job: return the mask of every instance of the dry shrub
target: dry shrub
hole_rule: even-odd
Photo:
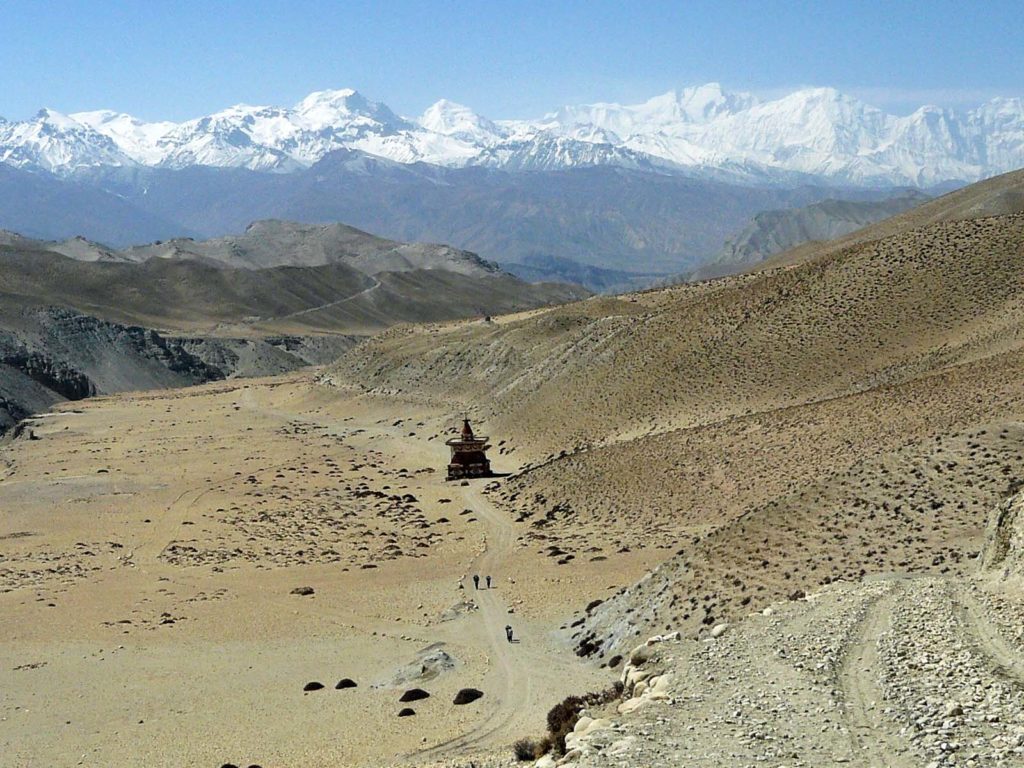
[[[538,744],[533,739],[523,738],[516,741],[513,745],[513,750],[516,760],[523,762],[533,760],[538,758]]]

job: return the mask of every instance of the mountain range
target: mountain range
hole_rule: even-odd
[[[856,186],[930,186],[950,182],[971,182],[1024,165],[1024,100],[999,97],[967,112],[925,105],[905,117],[889,114],[831,88],[806,88],[766,101],[746,93],[732,93],[713,83],[672,91],[634,106],[606,103],[562,107],[536,120],[491,120],[462,105],[441,99],[418,117],[401,117],[387,106],[350,89],[316,91],[291,107],[239,105],[185,122],[147,122],[123,113],[103,109],[66,115],[46,108],[27,121],[0,121],[0,161],[22,168],[46,170],[67,178],[87,169],[152,167],[178,169],[207,166],[285,173],[311,167],[329,153],[346,148],[401,163],[540,171],[603,165],[750,183],[787,184],[811,180]]]

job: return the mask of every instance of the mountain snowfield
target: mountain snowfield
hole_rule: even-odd
[[[669,92],[632,107],[609,103],[562,107],[538,120],[492,121],[459,104],[441,99],[417,118],[406,118],[350,89],[314,92],[291,108],[240,105],[190,121],[146,123],[126,114],[103,110],[64,115],[46,108],[28,121],[0,123],[0,162],[68,177],[90,168],[147,166],[177,169],[193,166],[237,167],[282,174],[311,166],[333,150],[355,150],[405,164],[420,162],[449,167],[477,166],[533,171],[604,165],[767,183],[801,180],[872,186],[903,185],[927,186],[948,182],[971,182],[1024,166],[1024,100],[998,97],[968,112],[925,106],[906,116],[891,115],[830,88],[805,88],[776,99],[761,100],[747,93],[729,93],[715,83]]]

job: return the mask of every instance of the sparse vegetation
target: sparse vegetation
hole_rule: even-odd
[[[560,756],[566,753],[566,738],[579,720],[581,710],[590,707],[599,707],[617,700],[622,696],[623,684],[617,680],[613,685],[600,691],[591,692],[581,696],[573,695],[567,697],[552,707],[546,715],[547,733],[537,741],[526,738],[518,740],[513,746],[513,750],[518,760],[531,759],[518,756],[526,753],[527,746],[532,747],[534,759],[550,753]]]

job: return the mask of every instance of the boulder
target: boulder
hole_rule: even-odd
[[[291,590],[290,594],[296,595],[305,596],[313,595],[316,591],[310,586],[301,586],[295,588]]]
[[[654,678],[652,678],[648,681],[649,685],[648,696],[654,700],[664,700],[669,698],[668,690],[671,679],[671,674],[664,674]]]
[[[324,688],[324,686],[322,683],[315,681],[308,682],[303,688],[303,691],[307,692],[320,690]]]
[[[402,695],[399,700],[400,703],[406,703],[425,699],[430,697],[430,694],[424,690],[419,688],[413,688],[405,691]]]
[[[630,665],[637,667],[641,666],[653,657],[653,652],[649,646],[643,645],[633,650],[630,656]]]
[[[728,623],[715,624],[710,633],[711,638],[718,638],[725,634],[725,632],[730,628]]]
[[[571,749],[568,749],[563,757],[557,761],[556,766],[562,766],[574,762],[582,756],[584,752],[580,747],[575,747]]]
[[[459,705],[466,705],[483,697],[483,692],[477,689],[471,688],[464,688],[459,690],[454,699],[452,704]]]
[[[357,683],[353,680],[349,678],[342,679],[336,684],[335,689],[339,690],[344,689],[353,688],[357,687]]]
[[[580,716],[577,721],[573,729],[573,733],[580,733],[584,732],[589,725],[593,722],[593,719],[588,716]]]
[[[409,707],[401,709],[398,713],[397,717],[407,717],[416,715],[415,710]]]
[[[622,702],[618,707],[617,710],[620,714],[628,714],[633,712],[643,706],[646,702],[645,698],[635,697]]]

